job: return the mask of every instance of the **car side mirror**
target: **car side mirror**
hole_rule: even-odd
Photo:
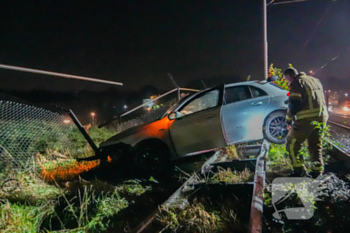
[[[176,119],[181,118],[181,113],[176,111],[177,112],[174,112],[170,114],[169,114],[168,118],[170,119],[168,120],[172,120]]]

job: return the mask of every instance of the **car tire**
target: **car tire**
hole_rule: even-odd
[[[157,176],[167,170],[165,170],[169,162],[168,157],[169,159],[169,150],[165,146],[157,144],[151,144],[149,145],[144,145],[137,148],[134,154],[134,160],[136,168],[138,173],[142,175]]]
[[[288,133],[288,126],[286,123],[286,113],[282,111],[278,111],[271,114],[267,117],[265,121],[264,132],[265,137],[269,142],[277,144],[281,144],[285,143],[285,140]]]

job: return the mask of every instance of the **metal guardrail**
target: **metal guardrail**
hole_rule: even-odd
[[[249,232],[252,233],[261,233],[263,229],[262,228],[262,220],[263,210],[264,198],[265,176],[265,171],[266,161],[269,150],[270,144],[266,141],[265,140],[261,147],[261,151],[259,156],[257,159],[254,181],[254,188],[252,201],[251,206],[250,223],[250,227]]]

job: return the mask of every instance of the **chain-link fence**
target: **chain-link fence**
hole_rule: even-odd
[[[76,156],[82,154],[87,153],[91,150],[82,136],[76,127],[72,124],[70,120],[59,114],[51,111],[36,107],[14,102],[0,100],[0,158],[1,166],[10,164],[19,167],[25,167],[36,155],[40,155],[47,159],[60,158],[67,158]]]

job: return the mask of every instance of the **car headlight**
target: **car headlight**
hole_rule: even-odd
[[[343,108],[344,111],[349,111],[350,109],[346,106],[344,107]]]

